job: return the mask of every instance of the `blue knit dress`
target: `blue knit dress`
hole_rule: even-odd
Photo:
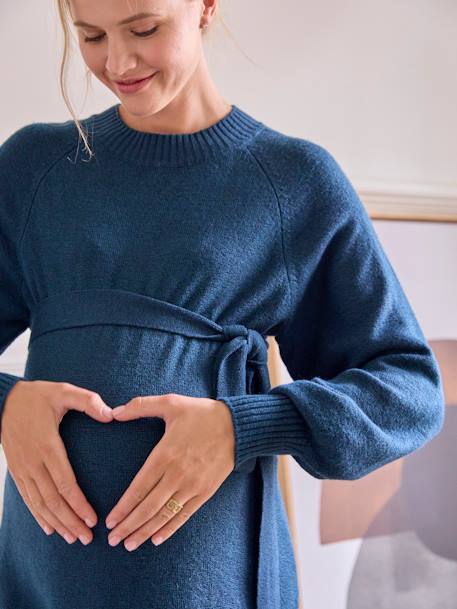
[[[99,517],[91,544],[69,544],[57,533],[47,537],[30,512],[7,471],[0,537],[0,609],[298,609],[297,576],[293,550],[277,476],[277,455],[290,453],[306,474],[318,478],[355,479],[420,447],[441,430],[444,414],[442,386],[437,364],[396,275],[384,253],[360,199],[334,157],[318,144],[275,131],[237,107],[207,129],[188,134],[145,133],[124,124],[117,104],[83,120],[95,157],[89,160],[73,122],[28,124],[11,135],[0,148],[0,352],[28,327],[31,331],[24,376],[0,373],[0,416],[9,391],[19,379],[66,382],[95,391],[112,407],[138,396],[172,393],[220,399],[230,408],[236,437],[235,468],[214,495],[168,539],[156,548],[149,540],[130,553],[123,545],[109,547],[105,519],[165,432],[165,422],[157,417],[105,424],[71,409],[61,421],[60,433],[80,487]],[[271,389],[267,366],[268,336],[275,336],[293,381]]]

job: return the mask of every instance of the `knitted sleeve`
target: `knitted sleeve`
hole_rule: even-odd
[[[292,296],[290,315],[276,335],[282,359],[294,381],[274,387],[266,394],[221,397],[231,411],[236,439],[235,470],[244,460],[263,455],[290,454],[306,472],[318,479],[358,479],[376,469],[421,447],[442,429],[444,418],[444,397],[438,365],[397,277],[380,243],[367,212],[344,172],[329,152],[318,146],[320,151],[305,188],[301,180],[300,192],[291,191],[283,211],[287,264]]]
[[[30,181],[26,167],[27,159],[24,150],[24,144],[28,139],[34,126],[28,125],[15,132],[0,147],[0,355],[21,334],[29,327],[29,310],[23,298],[21,287],[22,277],[19,264],[18,247],[26,213],[28,209],[29,199]],[[4,372],[0,372],[0,441],[1,439],[1,419],[5,401],[10,391],[16,383],[25,377]]]

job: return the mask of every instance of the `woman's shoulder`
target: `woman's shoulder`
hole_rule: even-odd
[[[84,144],[73,120],[59,122],[34,122],[26,124],[13,131],[0,145],[0,174],[3,182],[8,182],[12,189],[22,188],[21,183],[25,181],[31,186],[37,185],[53,166],[61,160],[67,158],[74,163],[76,154],[82,154]]]
[[[17,216],[18,221],[28,208],[28,202],[32,200],[44,178],[59,161],[67,157],[73,161],[78,145],[82,148],[79,142],[76,127],[72,127],[73,120],[59,123],[32,122],[24,125],[13,131],[0,146],[0,182],[2,186],[0,201],[0,223],[3,229],[5,218]]]
[[[51,162],[78,145],[78,131],[73,120],[59,122],[31,122],[16,129],[6,138],[0,146],[0,164],[7,163],[13,163],[17,166],[23,164],[30,168],[45,166],[47,162]]]
[[[309,181],[318,168],[321,174],[332,176],[345,172],[331,151],[322,144],[310,139],[288,134],[265,125],[250,145],[250,151],[264,168],[265,171],[282,183],[293,187],[294,185],[303,186],[303,180]]]
[[[348,223],[356,224],[365,228],[370,224],[368,214],[354,185],[349,177],[348,172],[331,151],[323,145],[311,140],[286,134],[268,127],[261,131],[252,148],[253,154],[274,186],[278,201],[283,213],[284,225],[289,232],[295,231],[298,239],[302,239],[309,227],[313,227],[314,232],[319,236],[318,226],[324,234],[320,238],[327,238],[331,232]]]

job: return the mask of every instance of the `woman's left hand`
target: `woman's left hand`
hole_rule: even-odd
[[[231,412],[225,402],[208,398],[193,397],[173,393],[164,395],[135,397],[126,404],[113,409],[113,418],[121,422],[146,417],[160,417],[166,422],[166,430],[159,443],[155,446],[128,488],[106,518],[106,526],[112,529],[109,535],[109,544],[114,545],[125,539],[125,548],[132,551],[149,538],[158,546],[160,536],[164,541],[186,522],[218,489],[234,468],[235,438]],[[165,505],[172,497],[184,506],[177,514],[173,512]]]

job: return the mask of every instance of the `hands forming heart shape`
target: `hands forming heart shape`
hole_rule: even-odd
[[[97,516],[78,484],[58,429],[63,416],[70,409],[78,410],[105,424],[113,420],[123,422],[144,417],[160,417],[166,422],[165,432],[106,519],[105,524],[110,531],[108,541],[113,546],[124,540],[125,549],[132,551],[149,538],[156,546],[171,536],[214,494],[233,470],[235,463],[235,431],[230,409],[223,401],[171,393],[160,395],[135,397],[125,404],[112,409],[108,408],[98,393],[67,383],[37,380],[31,381],[21,380],[14,385],[8,394],[0,419],[0,438],[10,473],[25,503],[44,531],[49,535],[57,531],[71,544],[78,538],[85,545],[90,543],[92,534],[90,528],[96,524]],[[182,509],[175,509],[176,502],[182,505]]]

